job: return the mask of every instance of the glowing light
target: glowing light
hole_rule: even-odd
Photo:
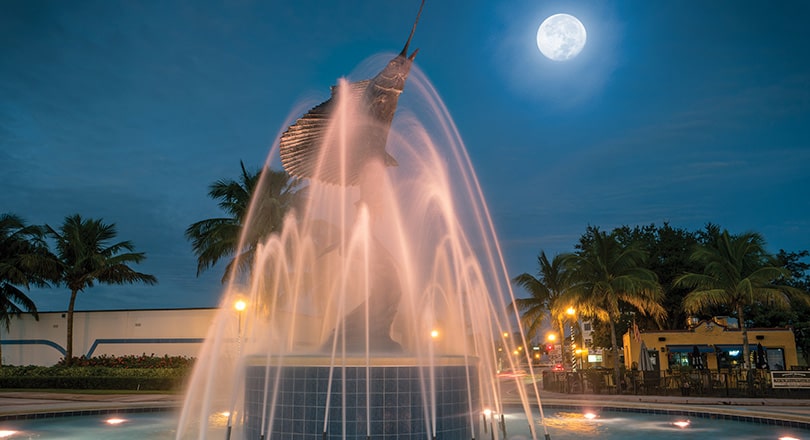
[[[514,355],[518,355],[519,354],[518,350],[514,350],[513,353]]]
[[[585,414],[584,412],[584,417],[589,420],[595,419],[598,416],[594,413],[590,412],[586,412]]]
[[[508,332],[503,332],[503,336],[504,338],[508,338],[509,336]]]
[[[0,430],[0,438],[7,438],[12,436],[13,435],[17,434],[17,431],[11,430]]]
[[[228,417],[230,416],[230,412],[226,411],[224,411],[220,413],[220,416],[224,417]]]
[[[778,440],[800,440],[800,439],[792,437],[786,436],[782,436],[784,437],[779,437]]]
[[[491,409],[487,409],[489,408],[485,409],[484,408],[483,414],[486,416],[490,416],[492,413]]]
[[[430,334],[433,339],[438,338],[439,334],[439,331],[437,330],[432,330]]]
[[[245,310],[247,305],[245,301],[243,300],[237,300],[234,304],[234,309],[240,312],[244,311]]]
[[[576,310],[573,307],[569,307],[566,311],[567,314],[572,316],[576,314]]]
[[[550,341],[555,341],[556,339],[556,335],[552,333],[547,335],[547,340]]]
[[[127,421],[126,419],[116,418],[110,418],[104,421],[109,425],[118,425],[123,423]]]
[[[674,422],[673,421],[673,425],[683,429],[683,428],[687,428],[692,423],[688,420],[682,420]]]

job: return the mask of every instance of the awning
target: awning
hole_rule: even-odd
[[[719,352],[720,351],[726,352],[731,351],[743,351],[743,344],[718,344],[716,346]],[[749,350],[753,352],[757,349],[757,344],[749,344]],[[768,347],[763,345],[763,348],[768,349]]]
[[[703,344],[705,345],[666,345],[668,352],[681,353],[691,353],[694,351],[694,347],[698,347],[700,353],[714,353],[714,348],[711,346]]]

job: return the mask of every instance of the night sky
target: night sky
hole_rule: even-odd
[[[569,252],[589,224],[607,230],[622,225],[663,224],[697,230],[710,221],[737,233],[754,230],[763,234],[771,252],[810,250],[810,3],[803,1],[554,1],[428,0],[411,47],[421,48],[415,64],[431,79],[458,126],[486,195],[511,275],[536,271],[536,255]],[[78,295],[77,310],[216,306],[221,290],[222,264],[196,278],[196,260],[183,234],[190,223],[222,215],[206,192],[214,180],[238,178],[240,159],[252,170],[262,166],[285,121],[328,97],[330,86],[376,55],[400,52],[418,8],[418,1],[319,1],[75,1],[5,0],[0,3],[0,211],[18,214],[31,224],[60,225],[65,217],[76,213],[117,225],[119,240],[131,240],[148,258],[135,269],[157,276],[158,286],[98,286]],[[546,60],[535,46],[535,30],[546,16],[562,12],[577,16],[588,30],[588,42],[578,58],[562,63]],[[41,312],[66,310],[69,294],[64,287],[30,291]]]

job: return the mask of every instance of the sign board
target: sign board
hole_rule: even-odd
[[[810,371],[771,371],[772,387],[774,388],[810,388]]]

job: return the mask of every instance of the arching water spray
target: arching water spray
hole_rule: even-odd
[[[247,275],[232,274],[221,308],[191,380],[177,438],[207,438],[231,428],[234,438],[284,438],[303,433],[305,438],[389,438],[394,433],[401,438],[467,439],[480,437],[478,421],[485,407],[503,416],[502,387],[496,376],[497,348],[506,346],[502,333],[513,334],[506,305],[514,300],[496,233],[471,162],[452,119],[427,78],[415,67],[407,46],[373,80],[352,82],[341,80],[328,101],[312,109],[287,130],[268,158],[267,166],[280,158],[286,169],[307,181],[307,198],[285,220],[282,232],[270,235],[258,248]],[[250,309],[234,335],[232,299],[243,294]],[[398,116],[380,105],[401,92],[409,73],[409,93],[402,96]],[[221,427],[211,416],[222,408],[233,408],[231,420]],[[253,207],[244,227],[247,233],[259,227]],[[528,414],[532,405],[522,384],[517,388]],[[505,425],[490,436],[506,436]]]

